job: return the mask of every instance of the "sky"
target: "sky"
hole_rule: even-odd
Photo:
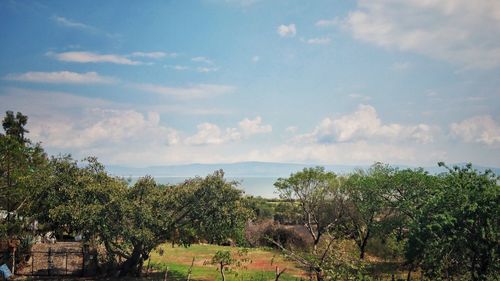
[[[354,0],[215,0],[151,1],[28,1],[2,0],[0,5],[0,112],[10,110],[28,115],[29,138],[34,142],[40,142],[50,155],[70,153],[77,159],[95,155],[102,163],[140,167],[157,165],[254,161],[319,164],[367,165],[378,161],[398,165],[433,166],[439,161],[450,163],[471,162],[478,165],[500,167],[500,2],[495,0]]]

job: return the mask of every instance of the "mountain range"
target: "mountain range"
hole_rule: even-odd
[[[227,177],[286,177],[293,173],[301,170],[306,167],[324,166],[326,170],[334,172],[338,174],[345,174],[350,173],[358,169],[367,169],[371,165],[326,165],[308,164],[286,163],[260,162],[238,162],[236,163],[214,164],[202,164],[196,163],[192,164],[139,167],[134,167],[115,165],[111,165],[107,166],[107,170],[113,175],[127,177],[137,177],[146,175],[150,175],[154,177],[186,177],[205,176],[217,170],[222,169]],[[422,167],[431,174],[436,174],[447,171],[445,168],[436,166]],[[496,167],[489,167],[474,165],[473,167],[480,171],[491,169],[496,175],[500,175],[500,168]],[[393,167],[397,167],[401,169],[408,168],[417,168],[417,166],[399,165],[393,165]],[[466,164],[464,163],[449,165],[450,167],[455,165],[462,166]]]

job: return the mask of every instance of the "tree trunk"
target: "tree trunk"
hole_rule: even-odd
[[[316,268],[315,271],[317,281],[323,281],[324,279],[323,272],[320,268]]]
[[[411,274],[413,270],[414,266],[413,268],[413,265],[411,265],[408,271],[407,277],[407,281],[410,281],[411,279]]]
[[[370,235],[370,231],[368,230],[365,237],[364,237],[360,246],[360,259],[363,260],[365,256],[365,252],[367,243],[368,240]]]
[[[220,271],[222,279],[222,281],[225,281],[224,266],[222,264],[221,262]]]
[[[143,252],[142,245],[138,245],[134,247],[132,254],[120,267],[120,272],[119,276],[122,277],[128,275],[132,272],[135,276],[141,273],[137,271],[142,268],[143,257],[142,252]]]

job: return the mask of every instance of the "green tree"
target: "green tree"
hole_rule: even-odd
[[[500,207],[498,178],[490,170],[483,173],[476,170],[469,164],[464,167],[448,168],[442,163],[439,164],[449,169],[447,173],[440,175],[438,184],[435,192],[416,212],[416,217],[410,228],[410,234],[406,254],[408,261],[412,263],[419,263],[426,276],[432,279],[449,279],[455,277],[473,280],[487,280],[498,275],[500,262],[499,257],[499,227]]]
[[[393,214],[391,209],[387,203],[385,197],[390,185],[393,169],[383,164],[377,163],[371,167],[367,172],[361,170],[349,177],[343,188],[348,199],[349,211],[348,210],[349,223],[349,227],[352,231],[352,236],[358,247],[360,254],[360,259],[364,259],[366,249],[369,239],[378,234],[383,228],[387,218]]]
[[[343,237],[346,212],[344,197],[341,193],[340,189],[342,178],[337,177],[334,173],[325,171],[324,167],[316,167],[314,168],[306,168],[299,172],[293,174],[288,178],[280,178],[275,184],[281,198],[288,202],[295,209],[301,214],[301,219],[307,230],[313,242],[312,250],[310,253],[293,251],[284,247],[274,240],[274,243],[284,251],[287,255],[308,268],[314,273],[318,281],[325,279],[324,274],[331,248],[337,238]],[[325,245],[319,247],[322,240]]]
[[[289,178],[279,178],[275,184],[281,198],[287,201],[300,211],[303,221],[313,241],[313,249],[315,250],[323,235],[337,225],[342,214],[342,208],[340,199],[338,195],[339,180],[335,174],[331,172],[326,172],[323,167],[316,167],[314,168],[306,168],[301,171],[291,175]]]
[[[6,134],[7,135],[11,136],[22,143],[29,141],[23,136],[29,131],[25,129],[26,124],[27,126],[28,117],[17,111],[15,117],[13,111],[7,111],[2,123],[3,128]]]
[[[235,261],[232,256],[230,251],[217,251],[215,255],[212,258],[211,263],[214,264],[218,265],[220,274],[221,274],[222,281],[225,281],[225,275],[224,270],[225,272],[226,267],[234,263]]]
[[[0,210],[6,214],[5,220],[0,219],[0,236],[20,236],[23,223],[20,216],[28,208],[30,195],[33,189],[41,183],[38,179],[47,162],[47,157],[40,145],[38,144],[33,145],[29,140],[24,137],[24,133],[28,131],[23,128],[27,122],[27,117],[18,112],[15,118],[12,112],[8,111],[2,123],[6,134],[0,134]]]

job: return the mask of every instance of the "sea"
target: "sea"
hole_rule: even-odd
[[[278,177],[225,177],[226,180],[231,181],[236,181],[239,183],[237,188],[242,189],[246,195],[259,196],[265,198],[278,198],[274,184],[277,181]],[[176,184],[184,182],[184,181],[189,178],[185,177],[156,176],[158,177],[154,177],[157,183],[164,184]],[[131,180],[132,183],[139,179],[136,177],[132,177]]]

